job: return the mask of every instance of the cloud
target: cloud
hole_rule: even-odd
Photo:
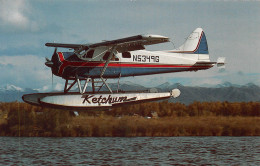
[[[60,83],[56,83],[55,88],[54,86],[54,90],[59,91],[63,90],[64,89],[64,85]]]
[[[49,68],[45,67],[44,62],[45,62],[44,58],[35,56],[33,55],[27,55],[23,56],[0,56],[0,84],[3,85],[9,84],[18,85],[22,87],[29,88],[36,88],[41,87],[47,84],[51,83],[51,72]]]
[[[15,31],[19,30],[26,31],[26,30],[33,31],[37,31],[39,28],[36,22],[31,20],[30,19],[28,16],[30,13],[30,5],[24,0],[0,0],[0,16],[1,26],[0,24],[1,30],[8,31]]]
[[[142,76],[122,78],[121,80],[126,81],[131,81],[144,86],[153,87],[157,86],[166,82],[168,82],[172,84],[176,83],[180,83],[186,86],[205,86],[209,87],[224,83],[225,82],[229,82],[241,85],[244,85],[248,83],[253,83],[257,85],[260,85],[259,73],[249,73],[237,72],[227,71],[219,73],[217,68],[215,67],[209,70],[194,72],[181,72],[177,73],[161,74],[146,76]]]
[[[0,14],[0,18],[5,22],[13,25],[21,27],[25,27],[28,23],[29,22],[28,18],[25,17],[23,13],[26,9],[23,0],[14,0],[10,1],[6,0],[1,0]]]
[[[42,87],[34,90],[38,90],[39,92],[43,92],[58,91],[62,91],[64,88],[64,84],[63,84],[59,82],[51,84],[47,85],[45,85]]]
[[[216,68],[204,71],[175,73],[140,77],[123,78],[143,85],[156,86],[164,82],[179,83],[186,85],[199,84],[199,80],[203,83],[209,83],[229,81],[233,83],[244,84],[244,82],[252,82],[260,84],[259,75],[254,75],[248,76],[248,73],[259,72],[260,64],[258,66],[260,49],[259,31],[260,23],[259,19],[254,19],[254,16],[260,12],[257,2],[241,3],[234,2],[224,3],[215,1],[210,3],[204,3],[204,1],[189,1],[174,3],[171,1],[152,1],[148,4],[144,1],[135,1],[133,4],[128,1],[111,1],[107,2],[93,1],[80,1],[80,5],[72,1],[67,1],[64,4],[59,1],[44,1],[20,0],[0,0],[0,56],[6,55],[15,57],[13,59],[5,57],[0,57],[0,84],[6,82],[10,83],[15,82],[20,86],[37,88],[46,86],[51,87],[51,74],[50,69],[44,66],[44,58],[37,57],[34,55],[50,57],[54,48],[45,48],[44,43],[53,41],[71,43],[78,43],[99,42],[103,39],[114,39],[131,35],[146,33],[159,34],[166,36],[171,37],[177,47],[182,43],[192,30],[199,26],[204,28],[209,45],[211,60],[216,60],[218,56],[226,56],[228,61],[225,72],[218,72]],[[154,45],[152,50],[163,50],[165,45]],[[167,49],[172,47],[169,42]],[[243,73],[238,74],[236,73],[243,70]]]
[[[192,84],[192,86],[214,86],[222,83],[224,82],[220,79],[214,78],[204,78],[200,79],[193,79],[191,80]]]

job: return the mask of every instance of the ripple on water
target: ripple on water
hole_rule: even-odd
[[[154,137],[145,137],[123,138],[116,137],[102,138],[27,138],[5,137],[0,137],[0,165],[74,165],[78,164],[87,165],[169,165],[253,165],[260,165],[260,137]]]

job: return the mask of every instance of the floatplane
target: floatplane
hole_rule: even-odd
[[[100,110],[112,108],[111,107],[150,101],[153,101],[178,97],[180,94],[180,89],[174,89],[169,92],[125,92],[119,91],[119,80],[118,83],[118,89],[114,92],[107,83],[107,79],[120,79],[121,77],[138,76],[167,73],[204,70],[211,68],[215,65],[219,66],[224,66],[225,62],[225,58],[218,58],[217,62],[211,62],[209,58],[209,54],[207,42],[205,34],[201,28],[196,28],[189,36],[182,46],[176,49],[163,51],[149,51],[145,50],[145,46],[150,45],[169,42],[170,38],[159,35],[139,35],[91,44],[75,44],[53,43],[46,43],[45,46],[55,48],[54,52],[50,60],[47,57],[45,65],[51,68],[52,74],[61,77],[65,80],[64,92],[40,93],[28,94],[23,96],[23,100],[28,103],[45,107],[89,110],[98,109]],[[57,48],[66,48],[74,51],[62,52],[57,52]],[[88,84],[92,85],[91,91],[87,91]],[[100,91],[103,86],[107,88],[107,91]],[[78,91],[72,91],[73,87]]]

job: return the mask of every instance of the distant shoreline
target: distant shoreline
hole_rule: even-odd
[[[0,103],[0,136],[53,137],[161,137],[184,136],[260,136],[260,102],[239,103],[219,102],[204,103],[196,102],[188,106],[180,103],[169,103],[164,101],[159,103],[146,103],[124,107],[120,107],[107,112],[91,111],[79,112],[80,116],[75,116],[69,111],[42,108],[33,106],[23,103]]]

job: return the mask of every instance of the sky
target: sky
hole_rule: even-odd
[[[165,82],[174,83],[179,83],[190,86],[212,86],[226,82],[242,85],[249,83],[260,84],[260,1],[201,0],[196,1],[180,0],[111,0],[107,1],[103,0],[58,0],[54,1],[50,0],[0,0],[0,87],[10,84],[25,88],[39,89],[41,90],[62,89],[65,81],[55,76],[52,85],[52,77],[50,68],[44,65],[45,57],[51,58],[54,49],[43,45],[48,42],[77,43],[92,43],[99,42],[103,40],[110,40],[140,34],[156,34],[170,37],[174,45],[170,43],[156,45],[147,47],[148,50],[162,50],[173,49],[180,46],[194,29],[198,27],[203,28],[207,38],[210,56],[211,61],[216,61],[218,57],[226,57],[226,67],[224,71],[217,69],[217,67],[204,71],[175,73],[136,77],[122,78],[121,81],[129,81],[150,87],[157,86]]]

